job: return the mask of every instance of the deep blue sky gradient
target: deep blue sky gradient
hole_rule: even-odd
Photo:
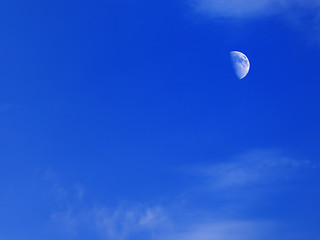
[[[309,29],[293,26],[281,15],[252,19],[209,18],[196,12],[186,1],[123,1],[108,0],[28,1],[12,0],[0,2],[1,39],[0,45],[0,240],[29,239],[113,239],[104,235],[98,237],[90,227],[68,233],[52,217],[71,208],[77,216],[97,205],[115,209],[120,205],[161,205],[165,208],[176,209],[175,205],[185,202],[184,208],[173,213],[172,222],[184,217],[189,227],[188,213],[195,213],[201,220],[203,211],[210,217],[216,213],[216,208],[242,203],[229,218],[271,221],[280,222],[281,234],[289,233],[293,227],[297,233],[293,239],[319,239],[319,179],[316,174],[320,156],[319,149],[320,122],[319,69],[320,45],[310,40]],[[267,183],[267,193],[261,194],[249,188],[236,194],[225,192],[216,193],[209,190],[196,190],[207,181],[188,173],[201,166],[212,166],[257,149],[266,152],[270,151],[290,159],[308,161],[308,166],[299,170],[298,177]],[[251,70],[245,79],[239,80],[235,77],[228,53],[234,50],[243,51],[251,61]],[[152,239],[130,234],[122,239]],[[282,189],[271,190],[274,185]]]

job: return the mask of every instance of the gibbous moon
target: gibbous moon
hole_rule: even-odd
[[[234,51],[230,52],[231,61],[232,61],[234,69],[236,74],[239,79],[243,79],[248,73],[250,68],[250,64],[248,58],[242,53],[237,51]]]

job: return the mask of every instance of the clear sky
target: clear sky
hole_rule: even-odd
[[[319,240],[320,192],[320,151],[320,94],[320,2],[312,0],[164,0],[160,1],[140,0],[3,0],[0,4],[0,19],[1,27],[0,52],[0,240],[54,240],[58,239],[77,240],[88,239],[97,240]],[[245,53],[250,60],[251,68],[249,73],[242,81],[236,77],[228,53],[235,50]]]

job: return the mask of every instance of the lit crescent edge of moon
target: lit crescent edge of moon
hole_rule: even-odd
[[[230,54],[231,60],[233,64],[234,69],[236,74],[239,79],[243,79],[248,73],[250,69],[250,64],[249,60],[246,55],[238,51],[231,51]]]

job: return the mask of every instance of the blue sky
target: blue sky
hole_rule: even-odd
[[[319,104],[320,2],[308,0],[254,0],[173,0],[153,1],[105,0],[31,1],[12,0],[0,2],[1,35],[0,44],[0,240],[36,239],[157,240],[257,240],[271,239],[316,240],[320,238],[319,224],[320,206],[319,152],[320,118]],[[235,50],[243,52],[250,58],[251,70],[243,80],[237,79],[231,64],[229,53]]]

